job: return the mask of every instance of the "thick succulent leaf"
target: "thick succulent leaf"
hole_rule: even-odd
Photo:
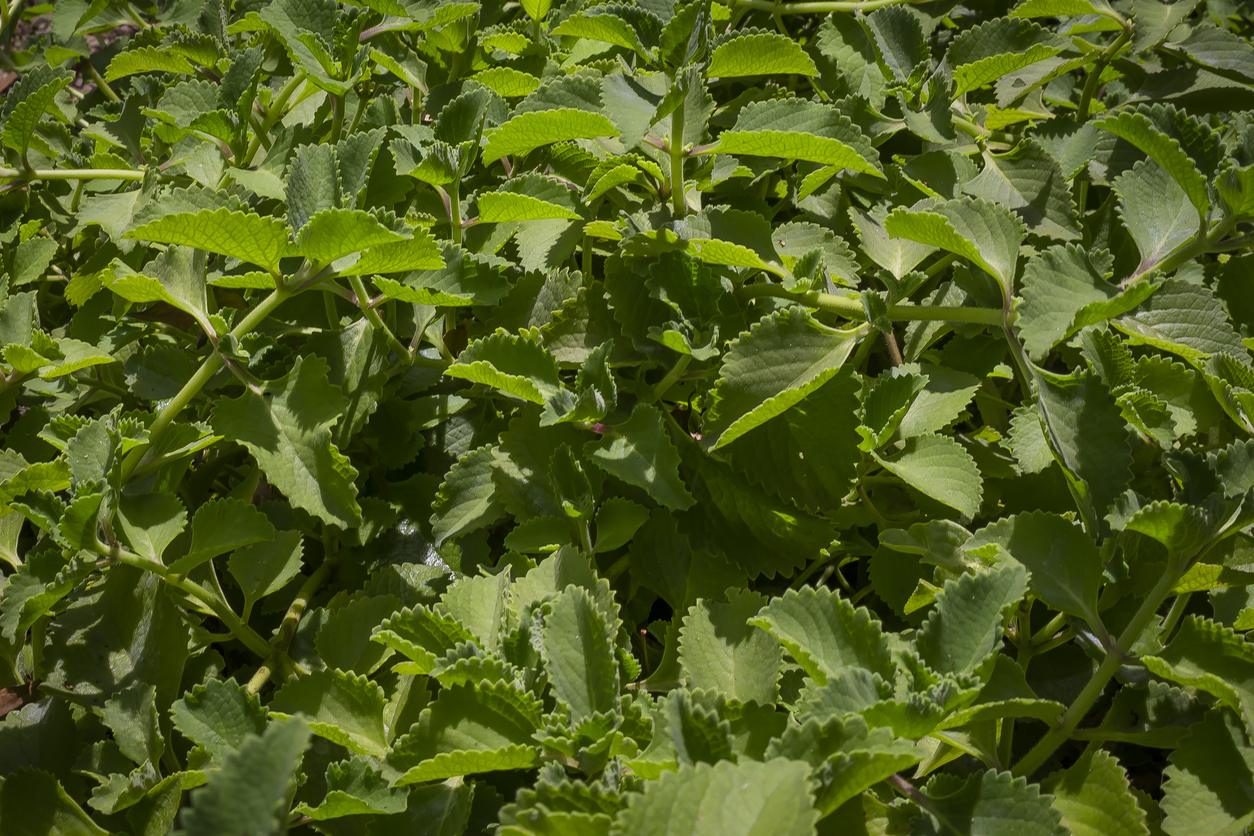
[[[1131,479],[1132,454],[1127,427],[1113,396],[1093,373],[1083,372],[1064,377],[1034,368],[1033,374],[1047,438],[1056,458],[1066,474],[1073,494],[1079,503],[1086,529],[1092,533],[1101,530],[1107,510],[1124,491]]]
[[[420,605],[413,608],[408,608],[386,620],[372,634],[373,640],[397,651],[412,661],[424,673],[430,672],[436,660],[464,643],[475,643],[475,637],[453,618]]]
[[[258,266],[272,273],[277,273],[280,259],[289,253],[288,226],[279,219],[224,208],[197,212],[175,212],[136,227],[125,234],[127,238],[192,247],[236,258]]]
[[[711,152],[748,156],[778,157],[808,161],[843,169],[849,169],[878,177],[883,176],[877,161],[878,156],[860,130],[834,107],[798,99],[786,99],[751,103],[741,111],[733,128],[720,134],[718,142]]]
[[[495,333],[475,341],[459,355],[457,361],[445,370],[444,374],[489,386],[516,397],[541,405],[559,392],[562,386],[556,360],[539,342],[538,333],[534,332],[512,335],[499,328]]]
[[[1160,653],[1144,658],[1145,665],[1155,674],[1171,681],[1209,693],[1241,715],[1249,728],[1254,718],[1254,649],[1236,632],[1212,621],[1191,615],[1184,618],[1178,633]]]
[[[1170,757],[1170,765],[1165,770],[1164,796],[1161,803],[1165,817],[1163,823],[1164,831],[1172,836],[1210,836],[1224,832],[1239,833],[1254,822],[1254,794],[1245,783],[1233,780],[1233,776],[1249,774],[1254,768],[1254,748],[1250,747],[1246,728],[1236,716],[1227,711],[1215,710],[1193,726]]]
[[[649,783],[643,793],[630,796],[627,808],[618,814],[611,832],[617,836],[658,836],[680,832],[697,836],[739,836],[768,831],[779,836],[806,836],[813,833],[819,814],[813,807],[814,797],[808,786],[809,765],[801,761],[775,759],[765,763],[748,760],[736,764],[729,761],[680,767],[676,773],[666,772],[658,781]]]
[[[331,523],[350,529],[361,522],[361,510],[357,502],[356,469],[332,442],[331,429],[347,408],[348,402],[339,389],[328,382],[328,365],[319,357],[297,358],[289,374],[267,384],[263,395],[248,390],[241,398],[220,402],[214,412],[214,426],[219,433],[246,446],[258,462],[270,481],[285,494],[292,503]]]
[[[776,638],[809,676],[821,685],[847,666],[861,668],[891,679],[893,668],[888,643],[879,623],[866,608],[856,608],[844,598],[826,588],[805,587],[800,590],[791,590],[768,603],[750,622]]]
[[[941,593],[936,596],[936,605],[918,632],[916,641],[920,658],[933,670],[941,674],[980,674],[988,668],[1000,644],[1007,618],[1027,591],[1028,573],[1022,566],[1015,563],[1003,563],[990,569],[967,573],[945,583]]]
[[[922,836],[940,836],[944,834],[960,834],[966,836],[981,834],[1014,833],[1026,836],[1065,836],[1070,832],[1062,821],[1062,814],[1051,806],[1051,796],[1041,794],[1037,785],[1029,785],[1024,778],[1013,778],[1008,772],[988,771],[972,775],[963,782],[952,780],[937,781],[924,790],[930,804],[916,824],[913,832]]]
[[[1110,132],[1140,149],[1152,159],[1179,185],[1195,208],[1199,219],[1205,217],[1210,207],[1208,182],[1178,141],[1159,130],[1145,113],[1132,110],[1123,110],[1095,121],[1096,127]]]
[[[930,52],[921,21],[907,9],[889,6],[878,9],[866,18],[866,26],[876,46],[882,64],[899,84],[908,84],[918,72],[928,70],[930,63]]]
[[[913,209],[897,208],[885,219],[884,226],[890,237],[906,239],[946,250],[971,261],[997,279],[1008,296],[1013,283],[1020,245],[1025,233],[1022,221],[1007,209],[982,199],[959,199],[940,202],[926,201]]]
[[[296,811],[315,821],[322,821],[357,815],[389,815],[402,813],[406,810],[407,792],[402,788],[389,788],[388,783],[364,757],[356,756],[348,760],[331,764],[327,767],[326,776],[327,793],[324,799],[315,808],[303,803],[297,806]]]
[[[585,453],[589,461],[608,473],[645,490],[659,504],[678,510],[689,508],[694,500],[679,475],[680,456],[665,427],[662,415],[656,407],[638,403],[627,421],[617,425],[599,440],[586,444]]]
[[[550,603],[544,618],[542,655],[555,696],[565,705],[576,722],[616,710],[619,691],[618,667],[614,652],[616,624],[587,591],[580,587],[570,587]]]
[[[1024,566],[1031,574],[1031,589],[1048,607],[1097,623],[1098,597],[1103,577],[1103,560],[1096,544],[1080,527],[1058,515],[1039,511],[1014,515],[998,521],[978,532],[962,546],[964,550],[990,558],[1002,550]]]
[[[255,695],[248,694],[244,687],[231,680],[211,680],[194,688],[184,697],[173,704],[171,714],[175,728],[181,733],[221,762],[229,755],[239,750],[240,746],[253,735],[261,735],[266,727],[266,710]]]
[[[1134,277],[1145,273],[1194,239],[1199,232],[1200,225],[1196,209],[1189,200],[1187,194],[1163,168],[1153,161],[1143,160],[1116,178],[1113,187],[1118,197],[1121,216],[1141,256],[1141,260],[1133,273]]]
[[[822,325],[803,308],[793,307],[765,317],[748,332],[730,345],[713,392],[712,401],[705,425],[705,443],[714,449],[724,446],[782,413],[820,387],[837,373],[864,332],[860,329],[841,330]]]
[[[1162,284],[1156,293],[1129,315],[1116,320],[1112,324],[1135,341],[1171,352],[1191,361],[1202,359],[1207,355],[1226,354],[1248,365],[1250,355],[1240,337],[1229,322],[1222,305],[1209,288],[1177,279],[1170,279]]]
[[[900,453],[889,459],[873,454],[878,462],[888,471],[913,488],[956,510],[966,518],[973,518],[979,510],[983,496],[983,479],[973,458],[958,442],[947,436],[932,434],[914,436],[907,440]]]
[[[964,192],[1014,210],[1033,233],[1061,240],[1073,240],[1080,237],[1078,216],[1068,185],[1068,177],[1044,148],[1033,140],[1025,140],[1011,151],[999,156],[985,153],[985,165],[980,174],[962,187]]]
[[[241,744],[239,750],[226,756],[221,768],[208,776],[206,785],[192,793],[192,806],[183,813],[179,833],[188,836],[217,836],[224,833],[279,834],[285,830],[288,800],[296,782],[296,773],[309,738],[309,729],[299,718],[269,724],[261,736],[249,735]]]
[[[535,149],[570,140],[618,136],[620,131],[607,117],[599,113],[573,108],[563,108],[550,110],[521,112],[487,135],[488,141],[482,152],[483,160],[490,162],[505,156],[525,154]]]
[[[301,677],[282,686],[268,705],[271,715],[282,718],[301,714],[307,721],[311,731],[353,751],[379,758],[387,751],[383,720],[385,696],[381,686],[351,672],[320,670]]]
[[[17,836],[108,836],[108,831],[96,824],[65,790],[58,779],[50,773],[29,768],[16,771],[5,777],[0,789],[0,819],[4,824],[6,834]]]
[[[705,71],[710,78],[727,78],[751,76],[795,74],[807,76],[817,75],[818,71],[813,61],[795,40],[774,32],[755,32],[733,36],[724,40],[714,48]]]
[[[1042,791],[1054,795],[1053,805],[1062,815],[1062,820],[1074,836],[1149,836],[1145,813],[1138,805],[1124,770],[1114,756],[1102,749],[1088,749],[1072,766],[1048,776],[1041,784]]]
[[[1062,50],[1064,43],[1038,25],[1021,19],[997,18],[977,25],[963,32],[952,42],[945,58],[953,69],[955,85],[954,97],[988,84],[1004,76],[1054,56]]]
[[[1076,245],[1059,245],[1040,252],[1027,261],[1024,269],[1022,291],[1023,302],[1016,321],[1026,349],[1033,358],[1039,359],[1060,342],[1066,340],[1085,327],[1123,315],[1139,306],[1157,287],[1150,282],[1138,282],[1123,290],[1106,281],[1111,260],[1102,253],[1091,253]]]
[[[538,752],[532,743],[532,736],[540,727],[540,703],[533,697],[502,681],[494,684],[458,685],[442,690],[433,705],[423,711],[418,722],[409,733],[397,741],[388,757],[389,764],[404,772],[397,783],[403,785],[480,772],[527,768],[539,764]]]
[[[727,603],[700,599],[684,617],[679,639],[679,657],[685,671],[687,687],[718,692],[727,699],[769,705],[774,701],[782,663],[781,645],[776,638],[755,628],[750,622],[766,601],[765,596],[745,591],[731,597]]]

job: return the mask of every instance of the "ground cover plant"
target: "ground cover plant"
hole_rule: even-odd
[[[16,1],[0,4],[7,89],[0,107],[0,564],[0,829],[6,836],[344,834],[966,834],[1207,836],[1244,833],[1254,820],[1254,596],[1254,342],[1254,57],[1247,5],[1227,1],[832,2],[315,0]]]

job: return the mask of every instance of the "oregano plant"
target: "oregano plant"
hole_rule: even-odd
[[[1220,836],[1254,828],[1254,384],[1254,7],[1235,0],[862,0],[96,0],[0,2],[0,803],[4,836],[351,834],[851,835]]]

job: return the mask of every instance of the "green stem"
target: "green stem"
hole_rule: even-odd
[[[866,317],[864,308],[859,300],[851,297],[815,292],[793,292],[771,282],[741,286],[736,292],[737,299],[743,301],[764,296],[783,298],[854,320],[865,321]],[[960,322],[988,325],[1003,325],[1004,313],[1001,309],[987,308],[899,304],[888,306],[888,318],[894,321],[918,321],[922,320]]]
[[[1031,638],[1030,643],[1033,648],[1040,646],[1050,641],[1068,621],[1069,617],[1066,613],[1058,613],[1053,619],[1040,630],[1035,633]]]
[[[332,121],[330,132],[329,143],[333,145],[339,141],[343,129],[345,105],[344,96],[340,95],[331,97],[332,117]]]
[[[132,449],[123,461],[121,479],[124,484],[141,463],[151,444],[173,421],[181,411],[201,390],[223,365],[223,357],[215,350],[207,356],[198,370],[174,397],[160,410],[149,428],[149,443]],[[281,286],[270,294],[256,307],[229,333],[238,340],[251,332],[292,293],[287,288]]]
[[[227,628],[232,635],[260,657],[265,658],[271,653],[270,644],[258,633],[242,621],[227,604],[202,586],[182,576],[171,572],[168,567],[130,552],[118,546],[110,547],[98,542],[95,550],[103,556],[116,562],[154,573],[168,584],[205,605]]]
[[[1049,731],[1012,770],[1016,777],[1029,777],[1044,764],[1055,751],[1068,739],[1102,693],[1110,680],[1129,657],[1131,647],[1136,643],[1179,578],[1178,561],[1173,557],[1169,562],[1168,568],[1120,636],[1114,647],[1109,649],[1098,669],[1064,714],[1057,726]]]
[[[654,389],[651,402],[655,403],[661,399],[664,394],[682,375],[686,370],[692,359],[691,355],[686,354],[681,356],[675,364],[658,384]]]
[[[1132,35],[1131,28],[1125,26],[1125,30],[1118,37],[1098,58],[1085,83],[1077,109],[1077,121],[1082,123],[1087,121],[1093,97],[1096,92],[1102,74],[1107,66],[1129,41]]]
[[[146,172],[121,169],[34,169],[24,171],[10,168],[0,167],[0,179],[20,179],[24,181],[79,180],[112,179],[131,181],[143,181]]]
[[[121,99],[91,63],[89,59],[83,62],[89,75],[96,84],[106,98],[114,102],[121,102]]]
[[[463,232],[460,208],[460,184],[455,181],[450,184],[447,192],[449,200],[448,205],[448,212],[451,229],[451,237],[454,243],[458,244],[462,243]]]
[[[783,3],[770,0],[735,0],[735,4],[780,15],[785,14],[821,14],[833,12],[864,12],[888,6],[918,4],[928,0],[862,0],[862,2],[846,2],[840,1]]]
[[[685,103],[681,102],[672,115],[672,127],[669,151],[671,166],[671,191],[673,212],[676,218],[681,218],[685,217],[687,209],[684,187],[683,162],[684,162],[683,137],[685,114]]]
[[[1161,639],[1163,644],[1167,643],[1184,613],[1192,594],[1187,592],[1177,596],[1163,621]]]
[[[265,661],[249,683],[248,690],[251,694],[257,693],[274,671],[287,663],[287,651],[294,637],[296,629],[311,600],[328,580],[333,572],[337,569],[343,557],[336,551],[327,554],[322,563],[299,589],[298,593],[285,614],[272,645],[267,645],[269,652],[264,656]]]
[[[262,144],[262,135],[267,134],[274,124],[278,122],[284,114],[284,109],[288,101],[295,92],[306,80],[306,73],[300,72],[288,81],[272,102],[270,107],[259,131],[255,133],[240,165],[245,168],[249,166]]]
[[[349,276],[349,282],[357,298],[359,307],[373,327],[383,333],[392,349],[397,353],[402,362],[406,362],[411,358],[411,354],[407,347],[397,338],[388,326],[384,323],[377,310],[369,304],[369,295],[360,276]]]
[[[44,679],[44,647],[46,640],[46,633],[49,617],[45,615],[37,618],[30,628],[31,668],[31,679],[38,681]]]

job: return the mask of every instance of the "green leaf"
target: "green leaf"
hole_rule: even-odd
[[[881,62],[898,84],[909,85],[920,74],[930,68],[930,53],[921,20],[907,9],[890,6],[876,10],[866,18],[866,27],[874,41]]]
[[[1249,361],[1249,351],[1229,322],[1223,306],[1209,288],[1174,278],[1163,283],[1152,297],[1129,315],[1114,321],[1114,326],[1130,337],[1134,344],[1143,344],[1169,351],[1193,362],[1209,355],[1225,354],[1245,364]]]
[[[160,720],[155,702],[155,689],[150,685],[134,685],[117,693],[102,705],[101,721],[113,732],[114,739],[122,753],[137,764],[143,764],[146,760],[157,764],[164,749],[165,743],[159,725]]]
[[[314,641],[319,656],[328,667],[340,671],[351,672],[364,676],[373,673],[391,654],[391,649],[372,640],[373,631],[388,617],[400,609],[398,599],[390,595],[357,598],[329,612]]]
[[[25,159],[38,123],[52,105],[58,93],[73,80],[72,76],[64,71],[45,65],[26,73],[6,94],[0,113],[0,122],[4,122],[0,134],[0,143],[17,152]]]
[[[694,836],[740,836],[769,832],[778,836],[807,836],[814,833],[819,814],[813,807],[814,797],[808,786],[809,765],[801,761],[776,759],[763,763],[748,760],[737,763],[722,761],[714,765],[680,766],[677,772],[665,772],[658,781],[647,784],[643,793],[631,795],[625,810],[618,814],[611,832],[617,836],[657,836],[680,832]]]
[[[1078,502],[1086,529],[1091,533],[1101,530],[1107,510],[1124,491],[1131,479],[1132,454],[1127,429],[1113,396],[1094,374],[1084,371],[1068,376],[1060,376],[1033,367],[1032,374],[1037,390],[1046,436],[1057,460],[1063,468],[1073,495]]]
[[[1159,654],[1145,657],[1144,662],[1149,671],[1173,682],[1209,693],[1241,715],[1249,728],[1254,716],[1254,649],[1237,633],[1212,621],[1191,615],[1185,617],[1176,635]]]
[[[254,735],[260,735],[266,727],[266,711],[256,696],[250,694],[233,680],[211,679],[193,688],[172,706],[171,715],[175,729],[204,749],[220,763],[229,755],[239,750],[242,744]]]
[[[165,550],[185,528],[187,517],[186,509],[177,497],[167,494],[149,494],[123,498],[118,509],[118,523],[131,548],[147,559],[160,563]]]
[[[957,97],[1031,65],[1052,57],[1062,51],[1064,43],[1039,25],[1021,19],[1009,18],[997,18],[974,26],[955,37],[946,55],[946,60],[952,68],[956,87],[952,95]]]
[[[112,82],[133,75],[152,72],[169,72],[187,74],[192,74],[196,70],[184,55],[149,46],[117,53],[111,60],[105,73],[105,82]]]
[[[1014,210],[1030,231],[1036,234],[1062,240],[1073,240],[1080,237],[1078,213],[1072,199],[1067,177],[1058,164],[1039,143],[1029,139],[1021,142],[1012,150],[1002,155],[984,154],[985,165],[980,174],[961,187],[964,192]]]
[[[1012,288],[1020,245],[1025,234],[1023,222],[1007,209],[982,199],[959,199],[940,202],[924,201],[912,209],[898,208],[888,215],[883,225],[891,238],[902,238],[946,250],[971,261],[998,280],[1008,297]]]
[[[138,226],[126,233],[125,238],[186,246],[233,257],[258,266],[271,273],[278,273],[280,259],[288,253],[289,246],[287,226],[279,219],[224,208],[194,212],[177,212],[165,215],[158,219]]]
[[[240,500],[226,498],[211,500],[198,508],[192,522],[192,538],[188,553],[171,564],[172,571],[184,574],[219,555],[247,546],[267,542],[276,536],[274,526],[259,509]]]
[[[351,255],[337,263],[336,270],[340,275],[350,276],[441,269],[446,265],[437,243],[425,229],[414,229],[412,238],[375,245],[365,249],[350,265],[344,263]]]
[[[540,175],[528,174],[508,181],[497,191],[480,194],[478,200],[480,221],[493,223],[553,219],[580,219],[577,194],[555,180]]]
[[[836,374],[864,333],[862,328],[842,330],[822,325],[803,308],[793,307],[765,317],[746,334],[731,343],[714,389],[705,424],[705,444],[715,450],[781,414],[819,388]]]
[[[844,598],[826,588],[804,587],[800,590],[791,590],[771,601],[749,623],[761,628],[777,639],[788,653],[816,683],[823,685],[845,668],[855,666],[891,679],[893,666],[887,641],[880,624],[866,608],[856,608]]]
[[[347,399],[327,381],[328,365],[320,357],[299,357],[288,374],[267,384],[262,395],[249,390],[240,398],[220,402],[214,410],[214,427],[219,433],[246,446],[258,462],[270,481],[285,494],[294,505],[315,514],[326,522],[350,528],[360,524],[361,512],[357,502],[356,470],[332,442],[331,429],[348,406]]]
[[[1200,227],[1197,210],[1190,202],[1187,194],[1163,168],[1153,161],[1145,160],[1139,162],[1115,180],[1113,187],[1119,199],[1120,214],[1141,256],[1141,260],[1133,272],[1132,277],[1140,276],[1192,241],[1198,235]]]
[[[770,32],[756,32],[731,37],[714,48],[705,71],[710,78],[728,78],[749,76],[794,74],[808,76],[817,75],[818,71],[813,61],[796,41],[781,34]]]
[[[506,156],[525,154],[536,149],[564,141],[618,136],[620,132],[607,117],[599,113],[573,108],[560,108],[551,110],[523,112],[513,116],[505,123],[489,133],[482,155],[485,162],[491,162]]]
[[[1041,794],[1037,786],[1028,784],[1024,778],[1013,778],[1008,772],[988,771],[972,775],[963,782],[953,779],[936,781],[924,790],[930,803],[916,823],[915,833],[925,836],[956,834],[1013,833],[1025,836],[1066,836],[1070,831],[1063,825],[1061,813],[1052,807],[1050,796]]]
[[[1150,282],[1137,282],[1123,291],[1106,281],[1111,260],[1102,253],[1091,253],[1076,245],[1054,246],[1035,255],[1025,264],[1022,291],[1023,302],[1016,321],[1026,349],[1033,358],[1041,359],[1056,345],[1086,327],[1124,314],[1134,309],[1158,288]]]
[[[872,454],[885,469],[913,488],[957,510],[965,518],[971,519],[979,511],[983,497],[983,480],[975,461],[960,444],[947,436],[928,434],[913,437],[907,440],[901,452],[891,460],[883,458],[877,453]]]
[[[0,786],[0,819],[4,824],[6,833],[15,836],[108,836],[108,832],[95,823],[69,795],[58,780],[49,773],[32,769],[22,769],[7,775]]]
[[[1098,624],[1098,596],[1103,578],[1103,560],[1096,544],[1079,526],[1055,514],[1037,511],[1006,517],[979,531],[963,546],[963,550],[988,558],[1003,550],[1031,573],[1030,589],[1049,607],[1085,619],[1091,624]]]
[[[1122,110],[1094,122],[1095,126],[1112,133],[1140,149],[1156,162],[1181,188],[1197,211],[1198,220],[1205,217],[1210,207],[1207,178],[1202,174],[1178,141],[1157,129],[1153,122],[1146,113],[1130,110]]]
[[[397,740],[388,758],[389,764],[404,772],[396,784],[405,785],[480,772],[529,768],[539,764],[538,752],[532,743],[532,736],[541,726],[539,701],[504,682],[454,686],[442,690],[431,707],[424,709],[417,723],[407,735]]]
[[[245,597],[245,610],[249,611],[254,603],[262,598],[277,592],[300,573],[303,553],[302,538],[298,531],[282,531],[276,533],[270,541],[240,548],[233,553],[228,561],[228,570],[239,585]]]
[[[447,376],[460,378],[486,385],[510,395],[538,404],[543,404],[562,390],[557,363],[550,353],[540,344],[538,331],[522,332],[518,336],[511,335],[503,329],[498,329],[495,333],[477,340],[466,348],[444,372]]]
[[[208,775],[206,785],[192,793],[191,807],[183,810],[181,835],[189,836],[219,836],[224,833],[281,834],[286,828],[287,808],[303,753],[308,743],[309,730],[300,719],[269,724],[261,737],[250,735],[243,741],[238,751],[227,755],[220,769]]]
[[[718,142],[710,152],[746,156],[775,157],[808,161],[864,173],[883,178],[878,158],[869,141],[851,121],[834,107],[794,98],[751,103],[741,111],[733,128],[720,134]]]
[[[1254,794],[1243,782],[1233,780],[1233,776],[1249,774],[1254,768],[1254,750],[1249,745],[1246,729],[1240,720],[1227,711],[1215,710],[1193,726],[1170,757],[1170,765],[1165,769],[1164,796],[1161,803],[1164,814],[1164,830],[1174,836],[1207,836],[1226,832],[1239,833],[1254,822]]]
[[[289,682],[280,688],[269,705],[271,715],[283,719],[295,714],[305,718],[311,731],[353,751],[374,757],[382,757],[388,748],[383,723],[385,695],[381,686],[351,672],[319,670]]]
[[[781,645],[775,637],[755,629],[750,620],[765,604],[767,598],[757,593],[745,591],[731,597],[728,603],[699,599],[684,617],[679,639],[679,656],[685,672],[688,687],[718,692],[728,699],[768,705],[774,702],[782,663]]]
[[[724,449],[734,468],[756,484],[800,507],[829,513],[841,508],[855,479],[860,454],[857,449],[858,397],[859,382],[854,371],[846,366],[801,402],[743,435]]]
[[[324,799],[315,808],[305,804],[298,805],[295,811],[315,821],[323,821],[358,815],[391,815],[405,812],[408,793],[402,788],[389,788],[388,783],[364,757],[355,756],[348,760],[330,764],[326,771],[326,781],[327,791]]]
[[[654,406],[638,403],[627,421],[613,427],[612,432],[585,446],[585,454],[589,461],[608,473],[645,490],[657,503],[681,511],[691,506],[694,500],[679,475],[680,456],[675,446],[668,436],[660,411]]]
[[[494,477],[497,448],[485,446],[468,451],[448,471],[436,497],[431,518],[433,534],[438,543],[490,524],[505,514],[504,498],[497,493]]]
[[[1088,749],[1072,766],[1048,776],[1041,784],[1042,791],[1054,795],[1053,807],[1062,814],[1062,821],[1070,830],[1073,836],[1149,836],[1145,813],[1138,805],[1123,768],[1111,753],[1098,749]]]
[[[600,609],[590,594],[582,587],[570,587],[550,603],[548,611],[543,618],[543,643],[541,652],[555,696],[570,712],[572,719],[577,722],[615,710],[618,704],[619,684],[618,668],[614,653],[616,620]]]
[[[1028,573],[1022,566],[1015,563],[1004,563],[990,569],[967,573],[946,582],[941,593],[936,596],[936,605],[917,633],[917,645],[920,657],[931,669],[941,674],[975,674],[983,678],[1000,646],[1007,618],[1027,591]]]
[[[552,35],[578,38],[606,43],[632,50],[647,59],[650,53],[641,42],[641,34],[648,41],[654,41],[661,32],[662,22],[655,16],[638,7],[613,5],[615,6],[595,6],[572,14],[551,30]]]
[[[1078,16],[1104,13],[1104,4],[1098,5],[1088,0],[1026,0],[1011,11],[1010,16],[1027,19],[1045,17]]]
[[[421,606],[408,608],[386,620],[372,633],[372,639],[395,650],[414,662],[416,667],[425,668],[424,672],[430,672],[436,660],[465,642],[476,642],[475,637],[453,618]]]
[[[375,216],[362,210],[326,209],[313,214],[296,235],[296,248],[313,264],[326,264],[360,251],[402,242],[405,237],[381,223]],[[431,245],[427,244],[425,248],[430,256]]]

